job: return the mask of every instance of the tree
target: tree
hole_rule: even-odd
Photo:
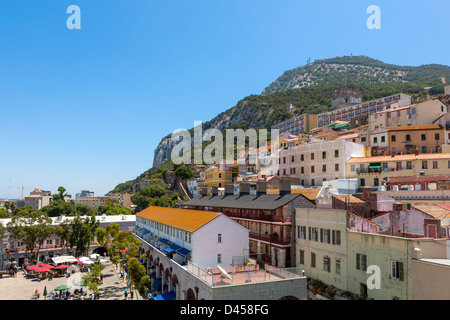
[[[102,271],[102,267],[100,263],[96,262],[93,266],[92,271],[82,277],[86,284],[89,290],[95,294],[99,294],[99,281],[103,274]]]
[[[145,287],[143,283],[142,282],[143,279],[146,275],[146,270],[144,266],[134,257],[130,257],[132,258],[129,258],[127,263],[128,267],[128,273],[130,277],[130,284],[131,288],[133,286],[137,289],[141,296],[145,296]],[[148,279],[144,279],[144,283],[148,283]]]
[[[170,206],[169,199],[167,192],[167,186],[162,180],[158,179],[151,179],[149,185],[143,188],[131,197],[131,201],[138,207],[138,212],[150,206],[157,206],[168,207]]]
[[[186,180],[192,178],[193,176],[193,172],[191,168],[186,166],[182,165],[175,170],[175,174],[176,176]]]
[[[66,197],[71,198],[71,195],[70,195],[66,193],[66,189],[64,187],[60,186],[58,189],[58,194],[54,194],[53,197],[53,201],[57,201],[60,200],[65,201],[65,199]]]
[[[97,229],[100,223],[94,216],[88,217],[82,219],[79,215],[74,218],[70,224],[71,228],[71,232],[69,236],[69,242],[71,248],[76,247],[76,255],[79,256],[87,252],[88,252],[90,244],[94,237],[96,229]]]
[[[41,213],[39,213],[29,208],[25,208],[25,210],[20,210],[17,214],[13,216],[11,220],[7,225],[11,233],[11,236],[24,242],[27,251],[33,252],[37,247],[36,260],[39,260],[39,253],[41,248],[50,235],[54,233],[55,229],[52,225],[52,219]]]

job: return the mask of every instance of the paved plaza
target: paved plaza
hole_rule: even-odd
[[[37,288],[41,297],[37,300],[44,300],[43,292],[46,286],[48,295],[57,287],[64,284],[73,286],[70,290],[71,294],[76,289],[82,288],[74,285],[76,282],[81,281],[86,272],[79,272],[72,274],[69,278],[63,277],[55,277],[51,280],[46,279],[39,282],[37,278],[27,278],[20,268],[15,278],[5,274],[0,280],[0,300],[30,300]],[[103,265],[103,284],[99,285],[100,297],[101,300],[125,300],[124,293],[126,286],[126,280],[120,278],[119,272],[111,261],[107,260]],[[134,296],[134,300],[141,299],[135,291]],[[91,293],[85,287],[82,289],[90,295]],[[130,294],[127,298],[130,299]]]

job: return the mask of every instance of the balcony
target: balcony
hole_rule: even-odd
[[[287,217],[282,215],[269,214],[257,213],[241,213],[231,212],[224,210],[223,209],[223,213],[229,217],[236,218],[241,218],[246,219],[257,220],[273,222],[291,222],[290,218]]]
[[[280,236],[278,235],[254,232],[250,231],[249,233],[249,237],[255,239],[272,243],[282,245],[290,245],[291,243],[291,239],[290,235],[286,236]]]

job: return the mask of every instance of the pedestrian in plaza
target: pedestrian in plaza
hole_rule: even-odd
[[[127,299],[127,295],[128,295],[127,289],[125,289],[124,296],[125,294],[125,299]]]
[[[132,301],[133,299],[133,293],[134,293],[132,289],[130,292],[130,297]]]

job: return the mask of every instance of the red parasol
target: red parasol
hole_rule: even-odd
[[[40,262],[39,267],[43,267],[49,269],[53,268],[53,266],[48,264],[42,263],[41,264]]]
[[[64,269],[68,268],[68,266],[63,264],[61,265],[60,265],[54,268],[57,269]]]
[[[36,265],[30,265],[32,266],[28,266],[27,269],[28,270],[34,270],[39,267]]]
[[[49,268],[43,267],[38,267],[33,270],[36,272],[42,272],[49,271]]]

